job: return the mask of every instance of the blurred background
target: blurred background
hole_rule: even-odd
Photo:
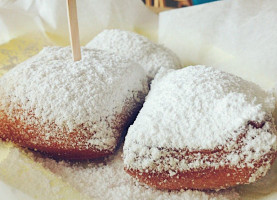
[[[218,1],[216,0],[142,0],[146,5],[147,6],[152,10],[157,13],[158,13],[162,11],[169,10],[174,8],[178,8],[191,6],[196,5],[207,3],[215,1]]]
[[[143,0],[143,1],[147,6],[159,8],[177,8],[189,6],[201,4],[206,3],[212,2],[217,0]]]

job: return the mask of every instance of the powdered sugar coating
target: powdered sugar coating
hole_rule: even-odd
[[[166,48],[161,45],[153,43],[145,37],[132,32],[115,29],[110,30],[105,30],[99,34],[90,42],[86,46],[89,48],[95,48],[109,51],[123,56],[140,64],[145,70],[149,78],[152,80],[157,72],[162,67],[169,69],[177,69],[181,67],[181,63],[178,57],[170,50]]]
[[[6,111],[11,118],[17,109],[23,110],[22,116],[16,116],[27,122],[27,125],[38,124],[44,124],[44,136],[46,141],[51,137],[60,137],[61,140],[67,136],[52,135],[59,130],[53,130],[51,124],[54,123],[62,130],[66,129],[69,132],[74,130],[81,126],[93,133],[91,136],[85,136],[88,138],[87,145],[96,145],[99,150],[114,148],[117,135],[113,129],[112,122],[116,120],[115,115],[120,114],[125,106],[131,106],[127,112],[131,112],[132,108],[134,104],[143,103],[144,95],[148,92],[147,81],[143,69],[137,64],[113,54],[104,51],[82,48],[82,60],[73,63],[70,47],[46,47],[39,54],[20,64],[1,77],[0,82],[1,109]],[[28,114],[31,110],[37,120],[36,120]],[[125,105],[129,99],[132,105]]]
[[[187,190],[175,191],[165,191],[157,190],[141,184],[127,174],[124,170],[124,166],[122,158],[122,147],[115,155],[108,157],[102,162],[76,163],[72,164],[63,161],[57,162],[51,159],[47,159],[37,158],[36,161],[42,163],[44,167],[51,170],[55,174],[62,177],[62,179],[70,184],[83,194],[86,195],[92,199],[103,200],[107,200],[111,199],[115,200],[144,199],[153,199],[162,200],[166,199],[171,200],[182,200],[187,199],[204,200],[234,200],[239,199],[239,194],[234,189],[215,192],[208,192]]]
[[[140,170],[153,169],[160,172],[165,171],[172,171],[173,175],[177,171],[189,170],[189,169],[208,166],[215,167],[222,166],[228,164],[239,167],[250,166],[253,160],[258,160],[271,151],[276,151],[276,131],[271,116],[274,109],[274,99],[273,95],[263,90],[253,83],[244,80],[238,77],[215,69],[210,67],[200,66],[192,66],[178,70],[168,70],[162,69],[156,76],[151,86],[151,89],[141,110],[134,124],[129,128],[124,147],[124,162],[126,167]],[[215,159],[208,162],[207,158],[202,158],[200,153],[199,154],[190,155],[181,161],[172,156],[172,151],[177,150],[176,156],[179,155],[178,150],[182,150],[184,155],[187,155],[186,151],[214,150],[215,149],[222,149],[230,153],[227,157],[214,153]],[[248,121],[265,122],[265,125],[260,129],[254,129]],[[242,148],[238,147],[237,141],[242,133],[246,131],[248,132],[242,142],[244,144]],[[266,165],[270,165],[269,161]]]

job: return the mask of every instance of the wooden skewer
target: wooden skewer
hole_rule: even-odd
[[[76,0],[67,0],[67,4],[68,22],[69,26],[70,38],[71,45],[73,58],[74,61],[78,61],[81,60],[81,54],[79,36],[79,32],[77,15],[77,11]]]

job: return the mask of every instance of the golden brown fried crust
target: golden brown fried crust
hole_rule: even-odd
[[[197,189],[201,190],[214,189],[222,189],[238,185],[239,184],[247,184],[251,182],[250,179],[254,174],[254,181],[265,174],[258,172],[259,168],[265,168],[273,163],[277,155],[276,151],[273,150],[266,154],[259,160],[251,163],[254,167],[233,166],[226,163],[225,165],[217,167],[203,165],[186,171],[179,171],[171,177],[168,171],[160,172],[150,171],[141,171],[134,169],[129,169],[125,168],[126,172],[141,182],[158,189],[176,190],[185,189]],[[237,139],[227,141],[237,144],[235,148],[230,150],[225,150],[224,146],[221,148],[216,148],[213,150],[198,150],[190,151],[187,149],[171,149],[161,148],[160,150],[164,152],[169,152],[168,156],[180,161],[186,159],[186,163],[191,163],[196,159],[210,163],[220,163],[220,161],[225,159],[227,155],[231,155],[230,153],[240,154],[243,146],[245,145],[243,141],[247,133],[248,129],[246,128],[244,133],[240,134]],[[266,118],[265,120],[259,123],[254,121],[249,121],[246,127],[249,125],[257,129],[262,128],[266,122],[270,123],[273,132],[276,130],[271,118]],[[240,162],[244,164],[244,161]]]
[[[63,138],[52,138],[46,139],[45,132],[45,126],[41,125],[29,125],[25,122],[15,118],[11,119],[3,112],[5,111],[0,111],[0,115],[2,115],[0,123],[0,138],[6,141],[11,141],[21,146],[47,153],[48,154],[54,157],[70,159],[85,159],[96,158],[108,155],[112,153],[112,151],[104,150],[105,151],[100,151],[95,148],[86,146],[88,138],[94,133],[90,133],[87,131],[84,132],[76,130],[72,132],[68,132],[64,129],[57,129],[57,125],[51,123],[52,133],[54,135],[67,136]],[[59,134],[55,132],[60,130]],[[89,135],[86,139],[85,135]]]
[[[158,189],[172,190],[189,189],[197,189],[201,190],[214,189],[222,189],[238,185],[239,184],[247,184],[252,175],[262,166],[269,160],[271,165],[276,157],[276,153],[269,153],[262,159],[254,164],[254,168],[248,167],[240,168],[232,166],[227,165],[219,168],[210,167],[203,169],[201,168],[187,171],[179,172],[171,177],[168,172],[160,173],[153,173],[141,172],[137,170],[128,169],[124,168],[126,172],[141,182]]]
[[[88,141],[91,137],[95,133],[91,132],[81,125],[70,133],[63,127],[58,127],[55,123],[47,124],[41,124],[39,119],[34,116],[31,112],[28,112],[29,117],[31,116],[34,121],[39,123],[29,124],[24,120],[20,120],[19,116],[22,116],[23,110],[18,110],[13,113],[15,113],[13,117],[8,116],[4,110],[0,110],[0,139],[7,141],[11,141],[21,146],[42,152],[55,158],[69,159],[73,160],[92,159],[107,156],[113,153],[120,140],[123,131],[132,123],[141,107],[140,103],[135,106],[133,101],[131,108],[126,106],[120,114],[115,116],[115,120],[113,121],[112,128],[114,131],[114,137],[116,142],[113,148],[100,150],[95,147],[97,146],[88,145]],[[45,133],[49,133],[49,129],[50,127],[51,136],[47,137]]]

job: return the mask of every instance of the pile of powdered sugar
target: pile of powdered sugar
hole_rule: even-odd
[[[1,109],[6,110],[8,115],[12,116],[14,111],[18,109],[25,111],[19,117],[29,125],[36,123],[45,124],[50,124],[54,123],[62,129],[65,128],[69,132],[77,128],[81,125],[89,130],[95,133],[89,142],[91,143],[96,142],[100,150],[114,145],[114,135],[111,124],[117,114],[121,113],[128,100],[133,102],[142,103],[144,100],[143,96],[148,93],[147,79],[144,71],[141,66],[129,60],[105,51],[92,49],[82,48],[82,60],[74,62],[71,55],[71,49],[68,47],[63,48],[59,47],[46,47],[39,54],[20,64],[1,77],[0,82]],[[53,131],[50,127],[45,137],[55,136],[51,135]],[[29,114],[30,110],[39,121],[35,121]]]
[[[135,199],[150,199],[165,200],[163,199],[174,200],[194,199],[199,200],[232,200],[239,199],[239,195],[234,189],[228,190],[224,190],[217,192],[207,192],[187,190],[188,191],[164,191],[158,190],[141,185],[124,171],[124,166],[122,158],[122,147],[115,155],[113,155],[101,162],[97,162],[77,163],[74,164],[63,161],[58,162],[54,160],[46,158],[37,158],[36,161],[42,163],[44,167],[51,170],[55,174],[62,177],[62,179],[77,189],[77,190],[93,199],[101,200],[116,199],[124,200]]]
[[[117,54],[139,63],[145,70],[151,81],[157,72],[162,67],[169,69],[177,69],[181,67],[181,63],[179,59],[172,51],[161,45],[153,43],[147,38],[132,32],[119,30],[117,29],[110,30],[105,30],[99,34],[90,42],[86,46],[90,48],[95,48],[109,51]]]
[[[274,109],[274,98],[272,94],[265,91],[253,83],[244,80],[238,77],[215,69],[210,67],[200,66],[191,66],[186,68],[178,70],[168,70],[162,69],[156,76],[151,86],[151,89],[141,110],[134,124],[129,128],[124,145],[124,162],[126,167],[141,170],[152,169],[160,172],[165,171],[170,171],[173,176],[179,170],[188,170],[194,168],[209,166],[216,167],[228,164],[239,167],[247,166],[252,167],[253,160],[259,160],[268,153],[276,150],[276,131],[271,118],[272,113]],[[190,151],[213,150],[217,148],[222,149],[230,153],[223,156],[220,152],[214,152],[215,160],[211,162],[197,154],[191,155],[192,159],[186,154],[186,150]],[[258,130],[247,123],[250,121],[265,122],[264,126]],[[246,132],[247,129],[247,133],[243,141],[244,146],[240,149],[237,144],[237,140],[241,134]],[[175,158],[182,154],[189,159],[179,160]],[[265,173],[270,165],[269,161],[263,166]],[[172,157],[173,152],[169,150],[183,150],[183,152],[175,151],[176,157]],[[258,177],[265,174],[261,173],[256,176]]]

